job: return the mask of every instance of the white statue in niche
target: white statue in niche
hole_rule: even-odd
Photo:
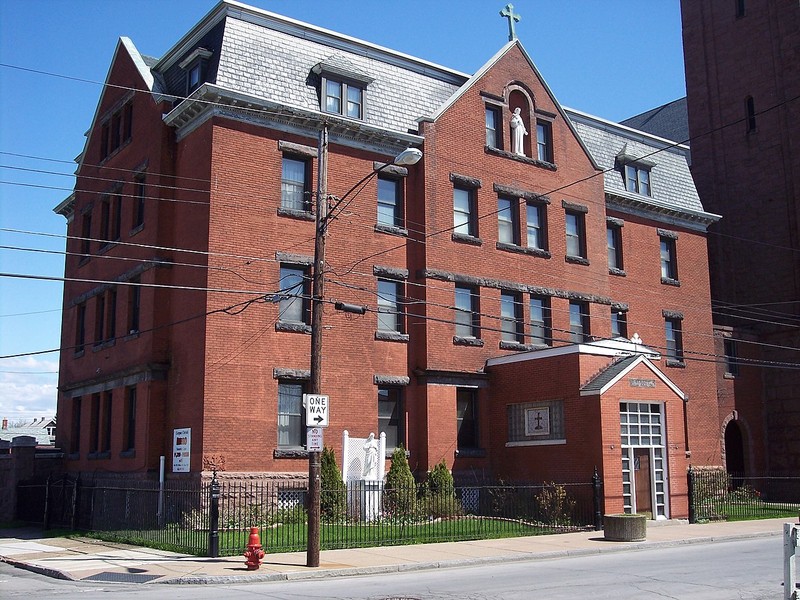
[[[524,136],[528,134],[523,120],[520,114],[521,110],[518,106],[515,110],[510,122],[512,143],[512,149],[513,153],[521,156],[525,156],[524,147]]]
[[[370,433],[363,447],[364,449],[365,455],[362,473],[363,479],[376,479],[378,468],[378,443],[375,438],[374,433]]]

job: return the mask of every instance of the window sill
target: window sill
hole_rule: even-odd
[[[396,236],[401,237],[408,237],[408,230],[401,227],[382,224],[379,223],[374,226],[374,231],[378,233],[382,233]]]
[[[73,358],[79,358],[84,356],[85,352],[84,348],[80,350],[76,351],[73,356]]]
[[[273,458],[298,459],[308,459],[309,454],[307,450],[300,448],[285,448],[283,449],[275,449],[273,452]]]
[[[482,239],[468,234],[458,233],[454,232],[450,235],[453,242],[463,243],[475,246],[481,246],[483,243]]]
[[[103,452],[90,452],[87,456],[88,460],[93,460],[110,459],[110,451],[105,451]]]
[[[78,266],[81,267],[90,262],[91,257],[89,256],[83,256],[79,261]]]
[[[665,285],[675,286],[676,287],[680,287],[680,283],[678,280],[670,278],[662,277],[661,279],[661,283]]]
[[[485,146],[485,151],[487,154],[491,154],[520,162],[552,171],[557,171],[557,166],[553,163],[515,154],[501,149],[490,146]]]
[[[583,266],[589,266],[590,262],[587,258],[578,256],[567,255],[565,258],[565,262],[572,264],[582,265]]]
[[[535,446],[558,445],[566,445],[566,439],[547,439],[545,440],[536,440],[514,441],[506,442],[505,447],[518,447]]]
[[[73,460],[71,461],[80,460],[80,453],[78,452],[74,452],[72,453],[68,453],[67,456],[67,460]]]
[[[92,352],[97,352],[115,346],[116,342],[116,337],[111,339],[96,343],[93,345]]]
[[[277,210],[277,215],[290,218],[307,221],[314,221],[315,217],[314,213],[310,211],[289,208],[279,207]]]
[[[376,331],[373,338],[377,341],[385,341],[405,343],[409,342],[409,334],[402,333],[393,331]]]
[[[455,450],[455,456],[459,458],[485,458],[487,455],[487,450],[480,448],[460,448]]]
[[[144,223],[143,223],[139,225],[130,230],[129,235],[131,237],[137,234],[143,230],[144,228]]]
[[[666,367],[677,368],[685,368],[686,364],[683,360],[667,359],[665,363]]]
[[[120,451],[119,457],[125,459],[135,458],[135,451],[136,450],[133,449],[121,452]]]
[[[128,334],[124,337],[124,340],[127,341],[139,338],[140,336],[140,331],[138,330],[130,330]]]
[[[609,268],[609,275],[617,276],[622,277],[626,277],[627,275],[625,271],[621,269],[613,268]]]
[[[462,346],[483,347],[484,345],[484,340],[479,338],[473,337],[469,337],[453,336],[453,344]]]
[[[290,322],[278,321],[275,325],[275,331],[292,333],[311,334],[311,326],[307,324],[303,323]]]
[[[547,259],[551,258],[551,254],[549,251],[537,248],[529,247],[523,247],[515,244],[511,244],[503,242],[496,242],[496,249],[509,252],[534,256]]]
[[[119,238],[115,238],[117,239],[105,241],[105,243],[98,249],[98,254],[103,254],[109,251],[113,248],[117,246],[119,242]]]
[[[498,347],[502,350],[521,351],[528,351],[536,349],[538,346],[516,342],[501,340]]]

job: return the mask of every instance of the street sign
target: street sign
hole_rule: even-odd
[[[317,427],[324,428],[329,426],[329,398],[327,395],[309,394],[304,394],[303,399],[306,410],[306,423],[307,427]]]
[[[323,438],[323,429],[316,427],[309,427],[307,430],[307,450],[310,452],[322,452],[324,447]]]

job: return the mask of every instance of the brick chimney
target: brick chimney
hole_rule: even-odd
[[[7,430],[8,428],[8,420],[7,418],[3,418],[2,421],[2,430]]]

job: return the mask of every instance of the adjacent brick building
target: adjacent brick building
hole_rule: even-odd
[[[694,0],[681,2],[692,162],[691,168],[703,205],[724,217],[710,228],[709,250],[714,319],[718,327],[716,354],[728,358],[719,364],[719,406],[728,470],[795,474],[800,471],[800,295],[800,81],[800,4],[794,0]]]
[[[688,464],[721,465],[714,364],[702,359],[714,353],[705,229],[717,218],[703,209],[689,174],[685,151],[660,138],[561,107],[518,40],[511,40],[475,74],[469,75],[248,6],[223,1],[159,60],[142,56],[129,39],[121,38],[80,159],[76,192],[57,209],[69,220],[57,442],[68,452],[67,469],[149,476],[166,455],[172,476],[194,477],[213,468],[250,476],[302,478],[307,471],[302,395],[309,378],[310,289],[320,130],[325,122],[330,133],[327,188],[333,213],[328,230],[322,387],[332,407],[325,443],[338,451],[343,430],[355,436],[384,431],[391,449],[402,443],[417,474],[444,460],[460,481],[589,480],[596,466],[605,480],[606,505],[613,510],[648,511],[662,518],[687,515],[685,471]],[[384,166],[406,147],[420,148],[424,158],[414,166]],[[528,133],[515,149],[510,123],[517,110]],[[336,302],[364,308],[363,316],[333,309]]]

